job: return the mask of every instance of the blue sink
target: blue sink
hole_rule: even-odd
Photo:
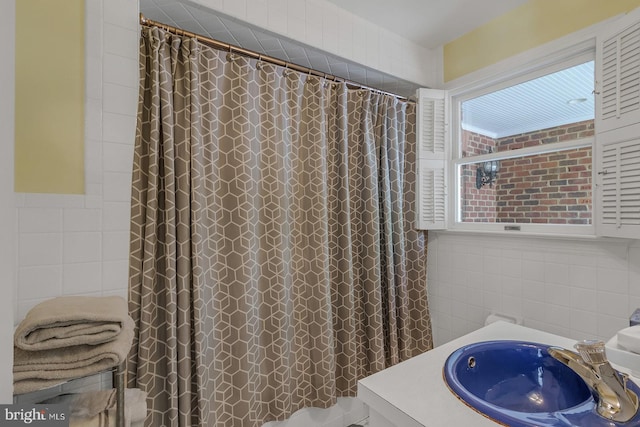
[[[489,341],[476,343],[458,349],[449,356],[443,369],[445,382],[451,391],[461,400],[476,411],[497,422],[512,427],[527,427],[538,426],[561,427],[573,426],[588,427],[640,427],[640,413],[626,423],[618,423],[607,420],[596,413],[596,404],[588,387],[580,377],[566,366],[549,355],[546,349],[550,346],[537,343],[517,341]],[[640,396],[640,389],[629,380],[628,386]]]

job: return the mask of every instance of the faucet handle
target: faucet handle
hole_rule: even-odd
[[[574,347],[578,352],[585,362],[592,364],[599,364],[606,363],[607,359],[605,349],[605,343],[600,340],[583,340],[575,344]]]

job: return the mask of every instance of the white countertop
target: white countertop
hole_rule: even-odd
[[[480,329],[359,381],[358,386],[358,397],[372,409],[399,427],[431,427],[454,426],[496,427],[496,423],[484,417],[467,406],[451,393],[444,382],[442,370],[447,357],[458,348],[475,342],[493,340],[518,340],[542,343],[572,349],[575,340],[504,322],[496,322]]]

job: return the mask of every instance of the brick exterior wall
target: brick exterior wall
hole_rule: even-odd
[[[462,217],[467,222],[493,222],[498,215],[497,204],[496,191],[486,191],[486,188],[476,189],[476,174],[477,164],[469,164],[462,167],[462,193],[464,196],[461,201]],[[463,139],[463,145],[462,149],[464,157],[486,154],[495,149],[496,141],[489,137],[476,133],[463,130],[462,141]]]
[[[475,186],[476,164],[464,166],[462,181],[463,185],[462,218],[464,222],[536,223],[543,224],[590,224],[592,216],[591,205],[592,190],[591,183],[591,171],[592,153],[591,147],[505,160],[500,161],[500,170],[496,181],[492,187],[485,186],[478,190]],[[503,151],[583,138],[594,135],[593,120],[493,140],[485,136],[463,130],[463,150],[465,157],[475,155],[488,153],[491,146],[495,151]]]

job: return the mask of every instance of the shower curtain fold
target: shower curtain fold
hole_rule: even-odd
[[[143,28],[140,47],[141,81],[133,174],[129,308],[137,329],[128,365],[128,384],[149,393],[148,426],[203,426],[258,427],[267,421],[284,419],[302,407],[331,407],[339,396],[354,396],[358,379],[432,348],[426,289],[426,234],[412,229],[415,173],[415,106],[372,91],[348,89],[344,83],[331,83],[269,64],[221,52],[153,27]]]

